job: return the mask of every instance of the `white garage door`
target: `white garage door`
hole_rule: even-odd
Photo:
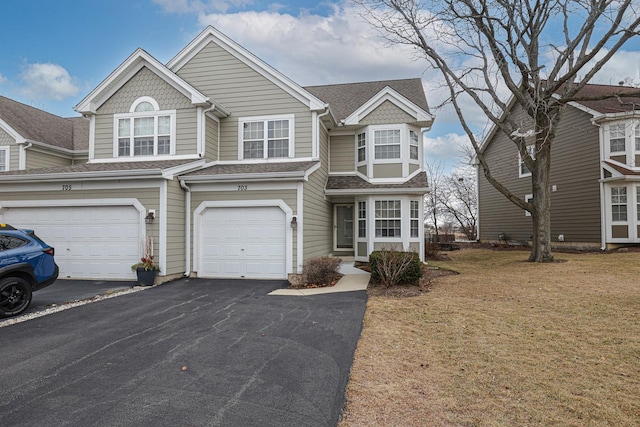
[[[279,207],[244,207],[242,208],[206,208],[201,215],[200,256],[201,263],[198,275],[202,277],[281,279],[286,278],[286,215]]]
[[[8,208],[2,216],[2,221],[15,227],[33,229],[37,235],[47,243],[55,248],[55,259],[60,269],[59,278],[120,279],[134,279],[136,274],[129,267],[138,260],[140,249],[140,213],[131,206],[93,206],[91,207],[50,207]]]

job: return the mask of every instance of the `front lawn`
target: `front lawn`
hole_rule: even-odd
[[[623,426],[640,425],[640,253],[586,254],[556,254],[557,262],[549,264],[523,263],[529,252],[470,249],[451,253],[451,261],[436,263],[461,274],[435,278],[429,293],[413,297],[370,295],[362,335],[359,342],[347,391],[347,403],[340,426]]]

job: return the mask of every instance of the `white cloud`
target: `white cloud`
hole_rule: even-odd
[[[59,101],[65,98],[77,95],[79,91],[78,86],[74,83],[74,79],[70,76],[66,69],[59,65],[50,63],[37,63],[27,65],[20,77],[23,84],[21,91],[24,96],[34,99],[51,99]]]
[[[468,136],[454,133],[449,133],[445,135],[433,137],[427,135],[424,139],[424,143],[425,159],[427,163],[442,162],[446,168],[451,168],[465,163],[467,160],[465,153],[464,147],[471,147]]]
[[[0,73],[0,84],[6,83],[8,80],[7,78]]]

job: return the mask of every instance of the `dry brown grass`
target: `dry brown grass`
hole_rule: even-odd
[[[347,403],[340,426],[640,426],[640,253],[592,254],[556,254],[564,262],[537,264],[522,262],[529,253],[469,249],[451,254],[452,261],[439,263],[462,274],[436,278],[430,292],[410,299],[370,295],[362,335],[359,342],[347,392]]]

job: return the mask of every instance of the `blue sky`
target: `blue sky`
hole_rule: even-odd
[[[400,47],[389,47],[360,17],[347,0],[115,0],[2,0],[3,23],[0,27],[0,94],[64,117],[76,115],[72,108],[139,47],[165,64],[208,25],[212,25],[262,59],[301,85],[307,85],[422,77],[429,104],[438,105],[444,94],[433,72],[426,72],[426,63],[413,60],[412,52]],[[460,146],[466,139],[449,107],[435,111],[436,122],[425,139],[427,159],[442,159],[452,164],[459,158]],[[606,83],[616,82],[634,71],[630,77],[640,81],[637,69],[640,62],[640,53],[627,52],[612,63],[604,78]],[[476,113],[474,124],[481,128],[485,117]]]

